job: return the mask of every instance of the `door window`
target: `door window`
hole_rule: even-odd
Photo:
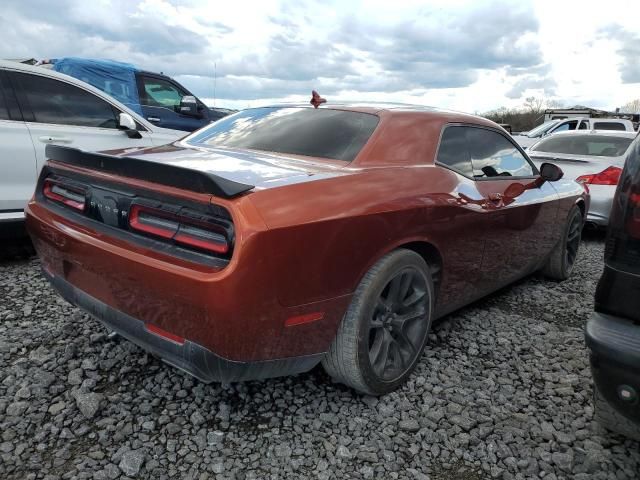
[[[172,83],[161,79],[143,76],[142,78],[147,105],[168,108],[175,111],[180,104],[182,97],[188,94]]]
[[[41,76],[14,72],[12,74],[17,84],[21,86],[33,113],[35,122],[44,123],[116,129],[118,125],[115,110],[110,104],[93,94],[73,85],[53,79]]]
[[[466,127],[466,134],[467,144],[473,168],[473,177],[477,179],[509,177],[529,177],[534,176],[534,169],[532,165],[518,149],[515,145],[502,135],[494,131],[482,128]]]
[[[9,115],[8,110],[5,99],[4,93],[0,85],[0,120],[9,120]]]
[[[437,162],[469,178],[473,177],[473,169],[467,146],[466,132],[469,127],[455,126],[450,126],[445,128],[440,143],[437,156]]]
[[[578,128],[580,130],[585,130],[589,129],[589,122],[585,120],[581,122]]]
[[[557,128],[552,131],[552,133],[556,133],[558,132],[571,130],[575,130],[577,126],[578,121],[572,121],[564,123]]]

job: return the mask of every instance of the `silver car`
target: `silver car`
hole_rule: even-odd
[[[529,156],[538,167],[545,162],[551,162],[557,164],[564,172],[564,178],[575,180],[585,185],[591,196],[590,208],[586,218],[587,223],[595,226],[604,227],[608,225],[612,201],[630,144],[637,134],[633,132],[593,130],[589,131],[573,131],[557,133],[544,138],[528,149]]]

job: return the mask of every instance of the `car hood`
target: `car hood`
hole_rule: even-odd
[[[180,141],[173,144],[133,151],[122,151],[120,155],[138,159],[166,164],[215,175],[233,181],[249,185],[262,189],[328,178],[351,173],[344,168],[348,163],[307,157],[302,157],[250,150],[211,147],[205,146],[188,146]]]

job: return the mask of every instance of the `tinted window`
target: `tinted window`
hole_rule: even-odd
[[[451,126],[445,129],[442,136],[437,156],[437,161],[442,164],[466,176],[473,177],[473,169],[467,147],[466,135],[467,127]]]
[[[164,80],[150,77],[142,77],[146,99],[146,104],[153,106],[166,107],[173,110],[175,107],[179,106],[183,96],[188,95],[172,83]]]
[[[625,131],[625,125],[621,123],[615,122],[594,122],[594,129],[601,130],[608,130]]]
[[[105,128],[117,128],[117,123],[115,111],[110,104],[96,96],[84,90],[64,82],[40,76],[20,73],[13,73],[18,84],[22,87],[35,118],[35,122]]]
[[[542,140],[532,147],[530,151],[536,151],[554,153],[581,155],[592,155],[612,157],[623,155],[626,151],[633,139],[632,138],[608,136],[604,135],[572,135],[553,137]]]
[[[3,90],[2,89],[0,85],[0,120],[8,120],[9,116]]]
[[[378,124],[378,116],[364,113],[326,109],[297,108],[289,107],[283,108],[269,107],[244,110],[222,119],[186,139],[189,144],[204,144],[214,146],[242,148],[301,155],[348,161],[352,161],[366,143]]]
[[[516,147],[502,135],[493,131],[481,128],[469,128],[467,130],[467,144],[473,167],[473,174],[474,178],[507,177],[526,177],[534,175],[533,167]]]

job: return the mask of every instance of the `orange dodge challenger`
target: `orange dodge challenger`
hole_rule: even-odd
[[[556,280],[568,277],[575,261],[589,199],[583,187],[571,180],[563,180],[560,168],[544,163],[539,171],[507,133],[495,123],[478,117],[422,107],[330,105],[314,108],[302,105],[249,109],[225,118],[171,145],[107,155],[50,145],[34,197],[27,207],[27,223],[45,274],[60,294],[124,337],[201,380],[229,382],[305,372],[321,362],[331,376],[361,392],[377,395],[392,391],[406,380],[421,357],[432,321],[539,269]]]

